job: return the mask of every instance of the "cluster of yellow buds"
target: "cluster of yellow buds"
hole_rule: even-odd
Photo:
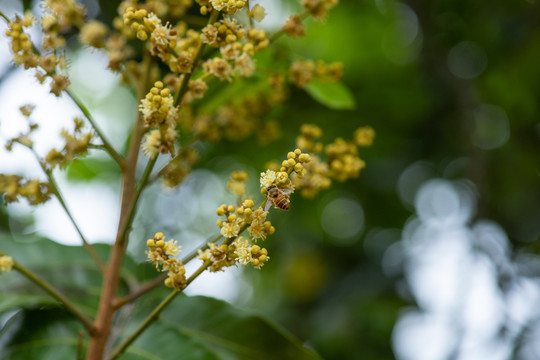
[[[300,190],[302,196],[309,198],[315,196],[320,191],[330,187],[332,182],[330,177],[328,164],[320,160],[318,156],[314,155],[311,162],[305,165],[306,174],[302,177],[293,177],[293,183],[295,187]]]
[[[357,149],[354,143],[347,142],[341,138],[337,138],[334,142],[326,146],[325,151],[328,157],[327,161],[330,167],[331,174],[333,178],[339,181],[344,181],[350,178],[354,178],[358,177],[360,170],[365,167],[365,162],[357,156]]]
[[[257,245],[252,245],[249,240],[242,237],[238,237],[233,243],[235,247],[236,261],[242,265],[246,265],[250,264],[259,270],[269,259],[268,252],[266,248],[262,248]]]
[[[296,139],[296,143],[299,149],[303,149],[307,151],[318,153],[323,150],[323,144],[317,141],[322,135],[322,131],[320,127],[312,124],[303,124],[300,128],[300,135]]]
[[[234,15],[237,11],[242,9],[246,4],[246,0],[210,0],[211,5],[217,10],[226,12],[230,15]]]
[[[174,155],[174,147],[175,139],[177,134],[175,129],[177,116],[177,110],[174,106],[174,100],[169,89],[164,87],[164,85],[161,81],[157,81],[144,98],[139,106],[139,111],[142,113],[146,128],[156,128],[159,130],[154,130],[147,134],[143,146],[146,154],[151,157],[155,156],[159,152],[164,153],[168,152]]]
[[[236,19],[224,18],[224,19],[204,27],[200,36],[202,42],[216,48],[222,47],[234,43],[238,40],[244,38],[245,32],[241,24],[238,24]]]
[[[62,167],[66,165],[79,155],[85,154],[88,150],[90,143],[94,136],[92,131],[83,132],[83,128],[84,124],[83,120],[79,118],[74,119],[75,128],[72,134],[65,129],[62,130],[61,135],[65,142],[65,146],[61,150],[51,149],[45,157],[45,161],[52,169],[56,166]]]
[[[302,0],[302,5],[310,15],[319,20],[323,20],[327,14],[330,9],[338,4],[338,0]]]
[[[260,51],[265,49],[269,46],[270,42],[264,30],[252,28],[248,31],[247,36],[249,43],[244,46],[244,52],[250,55],[252,55]]]
[[[23,177],[16,175],[6,175],[0,173],[0,194],[4,194],[4,200],[8,203],[19,201],[19,196],[26,198],[31,205],[35,205],[43,203],[50,199],[50,194],[52,193],[52,189],[48,183],[41,182],[36,179],[25,180]]]
[[[4,256],[0,256],[0,274],[4,272],[8,272],[12,270],[14,263],[12,257],[6,255]]]
[[[375,136],[375,132],[373,128],[369,126],[365,126],[359,128],[355,131],[353,136],[355,144],[358,146],[366,147],[372,145]]]
[[[304,153],[298,148],[293,152],[289,152],[287,155],[287,160],[283,160],[280,170],[281,172],[285,172],[290,175],[294,171],[297,175],[301,177],[305,175],[306,171],[303,164],[308,163],[312,160],[308,153]]]
[[[350,178],[354,178],[358,176],[361,169],[365,168],[365,162],[358,155],[358,146],[371,146],[376,132],[370,126],[365,126],[357,129],[354,133],[354,140],[350,142],[337,138],[333,143],[329,144],[324,148],[326,155],[326,160],[322,161],[320,157],[316,155],[312,156],[313,161],[305,166],[306,173],[304,177],[293,177],[293,185],[300,190],[303,196],[311,197],[317,194],[320,190],[330,187],[332,179],[340,181],[344,181]],[[303,124],[300,130],[301,134],[297,138],[297,144],[299,148],[305,149],[316,154],[322,152],[323,148],[323,144],[317,141],[322,135],[322,130],[314,124]]]
[[[106,25],[101,22],[97,20],[91,20],[84,24],[80,31],[79,38],[82,44],[96,48],[103,48],[105,45],[105,41],[108,33],[108,29]]]
[[[208,249],[204,251],[199,250],[199,259],[205,261],[210,261],[209,271],[214,272],[221,271],[225,267],[227,267],[235,265],[237,256],[235,253],[236,248],[234,244],[229,245],[225,244],[217,245],[213,243],[208,244]]]
[[[60,66],[61,68],[65,68],[66,62],[63,56],[57,56],[56,53],[40,56],[30,40],[29,35],[24,32],[24,28],[30,27],[33,23],[34,19],[30,12],[26,12],[23,18],[17,16],[14,20],[9,22],[8,27],[5,33],[11,40],[11,49],[13,53],[13,62],[18,65],[24,65],[25,69],[42,67],[43,72],[38,70],[36,77],[40,83],[43,83],[47,77],[51,77],[53,81],[51,83],[51,92],[59,97],[61,91],[66,89],[70,83],[69,79],[66,76],[56,73],[56,65]],[[44,49],[55,49],[61,46],[65,45],[65,39],[57,36],[55,44],[50,44],[46,41],[52,41],[50,37],[57,33],[45,32],[43,45]],[[44,17],[43,21],[49,17],[56,20],[56,17],[49,14]],[[62,39],[63,41],[57,40]]]
[[[246,195],[246,181],[249,174],[245,171],[233,171],[230,178],[227,183],[227,188],[232,194],[241,199],[242,197]]]
[[[16,65],[24,65],[25,69],[36,67],[38,62],[38,56],[34,51],[31,40],[27,34],[23,32],[23,29],[31,26],[35,20],[29,11],[25,13],[23,19],[16,15],[15,19],[9,22],[5,35],[11,38],[11,49],[13,53],[13,60]]]
[[[129,26],[135,33],[138,39],[144,41],[148,39],[148,35],[154,30],[157,25],[161,25],[161,20],[154,14],[148,14],[147,10],[143,9],[137,9],[137,10],[132,7],[128,7],[125,11],[123,15],[124,26],[125,25]]]
[[[304,61],[300,60],[292,63],[292,64],[289,70],[289,80],[291,82],[299,87],[303,88],[309,84],[314,78],[320,79],[323,81],[339,81],[343,74],[343,64],[338,62],[327,64],[320,60],[316,62],[309,60]]]
[[[139,109],[143,115],[146,127],[151,128],[158,128],[151,131],[145,135],[145,140],[142,146],[147,156],[154,157],[159,153],[174,153],[174,146],[177,133],[175,129],[177,114],[174,104],[174,100],[169,89],[165,88],[161,81],[157,81],[139,105]]]
[[[149,261],[159,270],[164,272],[168,271],[168,276],[165,280],[165,286],[180,290],[186,287],[185,268],[181,260],[176,259],[181,247],[177,245],[177,241],[173,240],[165,241],[165,235],[161,232],[157,232],[152,239],[147,240],[147,245],[149,249],[145,252]]]
[[[300,16],[290,16],[287,20],[285,24],[283,25],[282,29],[288,36],[293,37],[297,37],[304,36],[305,34],[305,27]]]

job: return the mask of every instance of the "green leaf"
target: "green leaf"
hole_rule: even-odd
[[[9,235],[0,233],[0,250],[11,256],[18,262],[51,284],[70,299],[85,313],[93,316],[97,308],[101,289],[102,276],[99,269],[85,249],[81,246],[70,246],[62,245],[46,239],[35,236],[18,236],[16,240]],[[16,271],[0,274],[0,312],[20,307],[29,308],[57,303],[38,286]],[[96,243],[94,247],[103,259],[107,259],[110,246]],[[135,269],[135,265],[128,260],[126,269]]]
[[[11,317],[4,327],[0,331],[0,339],[2,339],[2,346],[0,346],[0,358],[14,360],[38,359],[43,360],[74,359],[76,358],[79,331],[83,329],[82,325],[73,320],[68,313],[61,309],[41,309],[37,310],[31,310],[21,311]]]
[[[350,110],[355,108],[355,101],[353,96],[349,89],[341,82],[323,82],[319,80],[314,80],[307,85],[305,89],[316,101],[332,109],[339,110]]]
[[[88,181],[96,178],[109,179],[119,175],[118,169],[112,160],[108,158],[88,157],[77,159],[70,164],[67,170],[67,179],[74,181]]]
[[[159,324],[166,325],[180,337],[186,336],[194,342],[204,344],[205,348],[217,355],[219,359],[287,359],[304,360],[321,359],[316,353],[306,347],[297,339],[287,331],[271,321],[265,318],[237,308],[226,302],[212,298],[200,296],[189,297],[181,295],[172,302],[164,311],[159,320]],[[150,345],[142,337],[133,344],[138,348],[146,348]],[[156,355],[167,354],[157,349]],[[148,341],[156,341],[154,336]],[[153,324],[148,331],[152,332]]]

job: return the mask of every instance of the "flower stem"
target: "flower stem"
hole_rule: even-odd
[[[109,154],[122,170],[124,166],[124,158],[114,149],[98,126],[93,117],[88,110],[84,105],[73,93],[70,89],[65,89],[66,93],[79,108],[83,113],[88,121],[91,125],[94,130],[103,143],[104,147]]]
[[[200,60],[206,44],[201,42],[195,56],[193,63],[193,67],[191,72],[184,74],[180,85],[178,90],[175,94],[174,99],[174,107],[181,103],[182,99],[187,91],[188,89],[188,83]],[[214,8],[211,13],[211,14],[208,20],[208,24],[214,24],[218,17],[220,12]]]
[[[76,317],[84,326],[90,334],[93,334],[96,330],[91,319],[79,310],[70,300],[57,290],[53,286],[33,272],[19,263],[13,259],[13,269],[19,272],[37,285],[54,298],[64,305],[64,307]],[[0,250],[0,256],[7,255]]]

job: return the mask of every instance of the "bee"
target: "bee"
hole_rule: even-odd
[[[268,211],[272,204],[277,208],[284,210],[289,210],[290,204],[289,197],[293,190],[291,189],[279,189],[274,185],[270,185],[267,189],[267,200],[263,211]]]

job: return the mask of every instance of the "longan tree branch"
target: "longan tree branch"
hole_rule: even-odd
[[[165,308],[168,305],[173,301],[175,297],[179,295],[183,290],[173,290],[146,318],[140,326],[117,347],[107,359],[112,360],[118,358],[136,339],[139,336],[154,322],[158,320],[160,314]],[[211,261],[208,260],[203,263],[186,281],[186,287],[205,270],[211,265]]]
[[[158,315],[164,310],[166,306],[170,304],[175,297],[184,290],[173,290],[151,313],[135,331],[135,332],[126,338],[112,353],[107,359],[111,360],[120,356],[130,344],[148,328],[154,321],[158,320]],[[186,287],[208,268],[213,262],[209,260],[206,260],[186,281]],[[229,246],[238,236],[234,237],[228,238],[222,243]],[[244,224],[239,231],[240,234],[247,229],[248,225]]]
[[[64,305],[64,307],[76,317],[80,321],[90,334],[93,334],[96,330],[93,324],[91,319],[83,313],[66,297],[45,280],[40,277],[29,269],[25,267],[13,259],[13,269],[19,272],[37,285],[54,298]],[[4,256],[8,254],[3,253],[5,252],[0,251],[0,256]]]
[[[119,308],[126,304],[136,300],[140,297],[153,290],[164,283],[163,282],[168,276],[164,274],[140,286],[140,287],[129,294],[121,298],[116,299],[114,302],[114,307]],[[184,265],[188,263],[196,257],[199,253],[199,251],[204,251],[209,247],[208,243],[214,243],[220,240],[223,236],[220,234],[218,234],[193,251],[181,261]]]

